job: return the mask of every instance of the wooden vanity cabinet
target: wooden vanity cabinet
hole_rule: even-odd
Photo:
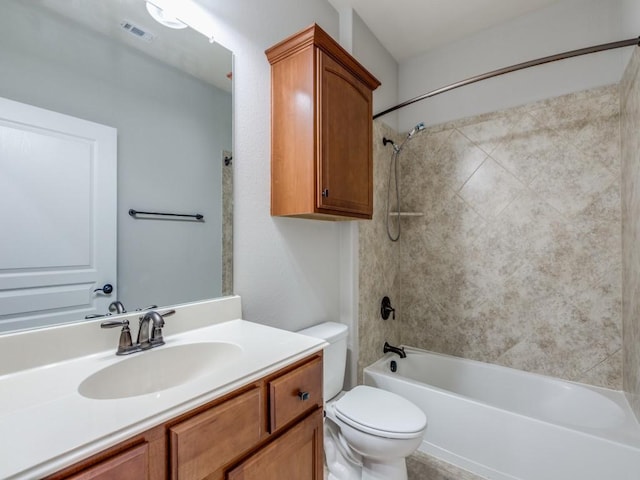
[[[322,424],[323,420],[322,375],[322,352],[319,352],[209,403],[186,413],[51,476],[45,480],[212,480],[276,479],[323,480]]]
[[[271,66],[271,215],[286,216],[329,220],[370,219],[373,211],[372,112],[372,92],[380,85],[379,81],[316,24],[265,51]]]

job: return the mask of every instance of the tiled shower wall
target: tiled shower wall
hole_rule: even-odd
[[[399,316],[390,326],[360,308],[360,353],[362,366],[380,355],[369,351],[369,344],[378,344],[385,329],[404,344],[550,375],[618,389],[622,387],[621,314],[621,230],[619,98],[617,86],[592,90],[432,128],[414,137],[401,154],[402,211],[424,212],[424,216],[402,219],[402,240],[391,246],[380,226],[360,226],[361,264],[371,269],[360,276],[376,287],[378,297],[387,292],[375,280],[392,276]],[[376,147],[376,175],[385,179],[376,183],[376,209],[382,212],[379,188],[385,199],[390,151]],[[399,263],[388,272],[381,266],[397,254],[389,248],[398,250]],[[361,303],[369,288],[361,283]],[[376,126],[376,143],[382,127]]]
[[[389,163],[392,147],[382,145],[382,137],[398,140],[398,134],[381,122],[375,122],[373,135],[374,139],[374,210],[372,220],[359,223],[359,322],[358,326],[359,344],[358,369],[358,383],[362,383],[362,369],[382,356],[384,341],[394,344],[399,344],[400,336],[398,326],[399,321],[390,319],[383,321],[380,315],[380,302],[384,296],[389,296],[393,306],[398,309],[397,316],[399,315],[399,280],[398,276],[400,251],[397,244],[390,241],[387,236],[385,223],[386,211],[386,197]]]
[[[622,194],[623,204],[623,293],[624,369],[624,389],[637,418],[640,419],[640,251],[638,247],[640,240],[640,48],[636,48],[629,65],[623,77],[620,89],[621,105],[622,168],[623,176]]]

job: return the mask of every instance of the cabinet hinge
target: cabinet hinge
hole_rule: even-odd
[[[322,189],[322,197],[328,197],[329,195],[329,191],[328,189],[324,189],[323,191]]]

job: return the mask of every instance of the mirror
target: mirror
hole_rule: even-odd
[[[155,22],[146,11],[144,0],[3,0],[0,22],[0,97],[117,129],[117,164],[116,231],[93,232],[96,236],[113,237],[117,247],[117,278],[99,278],[93,283],[81,284],[75,297],[57,286],[39,287],[47,301],[23,301],[28,312],[20,312],[10,297],[16,292],[6,278],[27,277],[33,273],[29,268],[0,264],[0,333],[72,321],[83,321],[86,315],[107,313],[105,306],[118,299],[130,311],[150,305],[167,306],[231,294],[232,286],[232,53],[190,28],[172,30]],[[130,209],[145,212],[200,214],[203,218],[127,214]],[[3,232],[7,245],[21,238],[15,229]],[[111,295],[93,291],[107,282],[115,287]],[[35,204],[33,193],[25,188],[16,194]],[[7,226],[7,216],[16,214],[0,206],[0,220]],[[39,251],[51,247],[46,238],[39,238]],[[0,130],[0,156],[8,143]],[[106,300],[99,309],[92,305],[95,298]]]

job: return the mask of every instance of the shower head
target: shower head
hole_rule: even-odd
[[[399,154],[406,142],[412,138],[416,134],[425,129],[424,123],[420,122],[409,132],[407,136],[404,140],[400,145],[395,144],[392,140],[385,137],[383,137],[383,145],[391,144],[393,146],[394,154]]]
[[[407,138],[408,139],[412,138],[415,134],[425,129],[424,122],[420,122],[408,133]]]

